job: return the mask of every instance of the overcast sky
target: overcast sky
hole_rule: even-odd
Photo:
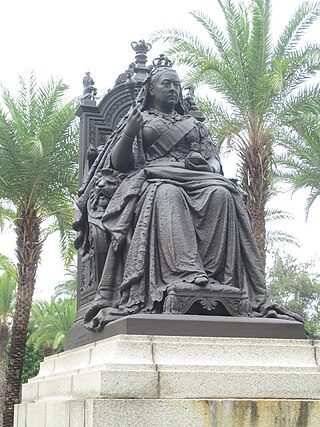
[[[105,93],[108,88],[112,87],[118,74],[124,71],[135,56],[129,44],[143,38],[147,41],[150,34],[155,30],[172,26],[183,28],[198,34],[200,27],[187,12],[196,9],[209,13],[218,23],[221,17],[217,0],[185,0],[181,1],[163,0],[156,2],[142,0],[133,2],[105,0],[57,0],[53,1],[39,0],[11,0],[1,2],[1,24],[0,29],[1,51],[0,83],[13,90],[17,87],[17,75],[23,75],[34,69],[40,81],[47,81],[51,76],[60,77],[70,86],[70,96],[80,95],[82,91],[82,80],[85,71],[90,70],[100,94]],[[299,194],[292,199],[287,192],[272,203],[278,207],[295,213],[296,219],[279,226],[296,235],[302,243],[301,249],[286,248],[295,256],[304,260],[313,257],[320,259],[319,239],[320,235],[320,199],[316,202],[311,210],[307,225],[304,219],[304,210],[305,194]],[[36,298],[47,298],[56,283],[63,278],[63,268],[59,260],[57,238],[51,237],[45,247],[39,271],[36,294]],[[273,0],[272,26],[275,36],[279,33],[293,12],[302,1],[298,0]],[[0,251],[14,257],[14,241],[11,230],[0,236]],[[308,41],[319,41],[319,21],[308,34]],[[150,60],[162,52],[163,46],[157,43],[149,54]],[[223,168],[228,171],[228,165]],[[234,165],[230,165],[231,172]]]

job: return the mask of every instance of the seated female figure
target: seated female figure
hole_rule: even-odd
[[[99,330],[108,322],[120,316],[137,313],[161,313],[167,290],[170,286],[188,283],[205,289],[213,283],[240,289],[246,293],[249,305],[255,315],[268,315],[289,318],[291,314],[269,302],[267,297],[264,273],[242,193],[231,181],[223,177],[221,164],[217,150],[205,126],[195,119],[185,114],[183,108],[180,81],[177,73],[169,67],[160,67],[151,73],[144,84],[135,106],[116,131],[109,144],[101,153],[92,168],[79,202],[80,216],[89,211],[90,197],[105,170],[125,177],[111,197],[107,206],[103,206],[100,228],[106,230],[106,255],[100,270],[98,292],[85,318],[86,327]]]

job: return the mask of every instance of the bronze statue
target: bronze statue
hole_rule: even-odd
[[[234,182],[224,177],[218,152],[205,126],[185,111],[179,77],[166,59],[161,57],[143,84],[136,101],[101,151],[91,168],[84,184],[80,190],[75,228],[79,233],[76,244],[84,257],[90,246],[95,248],[95,261],[98,265],[98,291],[85,316],[85,324],[87,328],[98,331],[108,322],[125,315],[139,313],[185,313],[202,314],[202,309],[213,310],[218,301],[224,305],[228,315],[247,315],[274,317],[303,321],[298,316],[283,309],[270,301],[267,296],[265,277],[243,195]],[[187,305],[176,304],[175,299],[180,292],[191,297]],[[192,303],[201,302],[203,308],[191,308]]]

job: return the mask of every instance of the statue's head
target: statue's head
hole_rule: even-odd
[[[153,61],[154,67],[144,82],[137,101],[141,104],[141,109],[144,110],[150,108],[153,104],[154,97],[161,97],[163,92],[161,89],[165,87],[166,83],[170,84],[172,89],[172,100],[175,104],[175,110],[180,114],[185,114],[185,111],[183,107],[182,93],[180,79],[176,71],[171,66],[171,61],[161,55],[157,62]]]

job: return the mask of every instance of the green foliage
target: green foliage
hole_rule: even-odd
[[[70,233],[72,221],[74,201],[77,190],[77,178],[78,148],[77,139],[78,131],[75,121],[76,102],[65,102],[64,98],[67,86],[60,81],[52,80],[41,86],[37,84],[35,75],[31,74],[29,79],[20,78],[17,96],[2,86],[2,104],[0,108],[0,203],[2,210],[8,206],[15,211],[14,226],[17,237],[16,253],[19,261],[17,297],[12,329],[10,362],[8,367],[4,420],[4,424],[13,424],[13,405],[18,399],[29,316],[31,307],[37,269],[44,240],[50,231],[59,228],[62,253],[69,263],[72,234]],[[47,219],[51,219],[51,226],[45,229]],[[61,344],[63,338],[60,338],[57,346]]]
[[[21,382],[26,383],[29,379],[34,377],[38,374],[40,365],[44,358],[43,350],[41,349],[37,351],[35,350],[33,344],[27,343],[25,351],[24,361]],[[9,356],[11,350],[10,345],[10,339],[7,345],[7,353]],[[29,328],[28,335],[29,337],[32,332],[32,328]],[[9,358],[7,358],[8,363]]]
[[[167,52],[177,65],[188,65],[188,71],[185,83],[198,85],[204,84],[213,89],[215,95],[199,103],[211,125],[210,129],[218,144],[227,139],[240,154],[250,144],[254,144],[262,140],[269,141],[273,144],[280,142],[288,127],[291,128],[302,111],[318,112],[320,107],[320,86],[316,84],[305,86],[320,68],[320,45],[303,42],[303,37],[308,28],[317,20],[320,14],[320,3],[304,2],[297,10],[282,31],[278,40],[273,46],[270,28],[271,16],[271,0],[252,0],[247,8],[243,1],[238,4],[231,0],[218,0],[224,16],[224,25],[220,27],[209,15],[196,10],[191,14],[209,37],[209,42],[205,43],[197,36],[187,31],[171,28],[154,32],[153,39],[168,42],[170,46]]]
[[[7,203],[2,203],[2,205],[0,205],[0,232],[2,232],[7,224],[11,222],[12,222],[16,215],[15,214],[14,210],[11,209]]]
[[[287,125],[287,121],[302,110],[318,111],[320,104],[320,86],[316,85],[306,88],[303,84],[316,74],[320,67],[320,46],[302,42],[306,31],[320,15],[320,3],[306,2],[299,7],[283,30],[278,40],[273,47],[270,28],[271,16],[271,0],[253,0],[248,8],[242,1],[238,5],[230,0],[218,0],[224,16],[224,26],[220,26],[214,22],[210,16],[200,11],[193,11],[191,14],[209,37],[209,43],[205,43],[197,36],[187,31],[174,28],[156,31],[152,39],[168,42],[170,46],[167,52],[177,65],[188,65],[186,84],[206,84],[217,93],[217,100],[206,99],[207,107],[204,112],[218,120],[212,130],[218,135],[217,139],[241,136],[241,131],[252,132],[263,132],[276,141],[282,133],[277,132],[277,138],[272,138],[279,127]]]
[[[53,299],[49,302],[45,301],[39,301],[34,304],[32,310],[32,319],[33,331],[29,338],[28,343],[33,345],[35,350],[37,351],[41,349],[50,348],[52,351],[57,352],[62,351],[67,334],[75,319],[76,313],[76,301],[71,299],[57,300]]]
[[[59,299],[63,298],[72,299],[76,300],[77,290],[77,269],[75,265],[71,265],[68,269],[66,269],[68,279],[62,282],[58,283],[59,284],[55,287],[54,294],[54,299]]]
[[[7,271],[0,276],[0,321],[5,321],[9,315],[11,315],[13,311],[14,301],[15,299],[16,281]]]
[[[2,273],[0,276],[0,324],[2,322],[7,323],[7,319],[13,312],[15,298],[17,270],[16,267],[10,259],[4,255],[0,253],[0,273]]]
[[[267,248],[270,249],[274,248],[277,244],[281,244],[285,243],[299,247],[300,245],[298,240],[292,235],[280,229],[274,229],[270,227],[273,221],[286,220],[290,220],[294,216],[287,212],[280,209],[271,209],[267,207],[265,213],[267,228],[266,238]]]
[[[309,331],[311,336],[315,338],[320,338],[320,273],[314,273],[314,266],[312,262],[308,262],[302,263],[289,255],[281,255],[277,251],[274,256],[274,262],[268,273],[268,288],[271,299],[291,311],[298,313],[306,321],[306,327]]]
[[[34,377],[38,374],[40,366],[40,364],[43,360],[44,356],[43,350],[42,349],[38,350],[36,350],[32,344],[28,343],[27,342],[25,353],[23,368],[21,381],[22,383],[26,383],[29,379]]]
[[[283,179],[291,185],[292,190],[296,191],[303,188],[309,189],[310,191],[305,210],[307,217],[311,207],[314,202],[320,195],[320,126],[319,115],[309,114],[302,114],[295,126],[296,135],[292,135],[289,143],[285,144],[289,149],[286,154],[279,158],[279,163],[284,167],[280,175]]]
[[[2,98],[3,104],[0,108],[0,204],[2,208],[0,212],[0,224],[2,218],[11,217],[14,210],[16,219],[21,213],[31,208],[36,211],[42,222],[48,218],[52,218],[52,225],[43,234],[44,239],[49,232],[60,231],[62,253],[68,261],[72,258],[71,242],[73,238],[72,229],[73,208],[77,189],[78,139],[78,128],[75,121],[76,102],[64,102],[67,86],[60,81],[51,80],[42,86],[37,85],[35,74],[31,74],[28,80],[20,77],[18,94],[14,95],[2,86]]]
[[[12,278],[16,278],[17,276],[17,268],[16,266],[6,255],[0,254],[0,272],[8,273]]]

